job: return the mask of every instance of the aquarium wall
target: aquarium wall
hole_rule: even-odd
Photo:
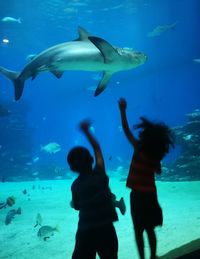
[[[71,172],[66,160],[67,153],[74,146],[84,146],[94,152],[79,128],[79,122],[85,118],[91,121],[91,131],[97,138],[101,146],[105,161],[106,170],[111,180],[111,185],[118,195],[126,197],[127,211],[123,225],[118,227],[120,239],[120,259],[131,258],[132,254],[138,256],[136,248],[129,249],[134,242],[134,234],[130,232],[131,240],[125,239],[132,227],[129,210],[129,189],[125,186],[133,151],[124,134],[121,123],[118,102],[122,96],[127,102],[127,116],[132,132],[142,116],[154,121],[164,122],[171,128],[175,136],[175,146],[162,162],[162,174],[157,177],[158,186],[168,219],[167,232],[159,232],[162,245],[159,251],[160,256],[173,249],[198,238],[196,231],[200,226],[198,212],[200,169],[200,40],[199,28],[200,20],[200,2],[196,0],[169,0],[165,1],[153,0],[112,0],[108,1],[76,0],[8,0],[0,2],[0,180],[1,184],[0,201],[12,195],[16,196],[16,209],[22,207],[22,214],[16,216],[11,229],[11,225],[5,226],[4,221],[9,208],[1,210],[1,223],[5,232],[10,228],[9,234],[0,238],[4,242],[12,241],[15,245],[8,251],[0,252],[0,258],[28,258],[26,251],[35,250],[34,258],[38,258],[44,244],[48,246],[49,256],[59,253],[59,248],[52,242],[62,243],[62,250],[57,258],[71,258],[78,215],[65,205],[70,202],[70,187],[76,175]],[[181,198],[187,200],[185,213],[192,208],[196,209],[190,217],[195,226],[194,237],[177,238],[180,242],[174,246],[172,240],[166,244],[164,235],[173,228],[181,228],[179,220],[181,208],[171,214],[174,207],[170,207],[174,198],[181,202]],[[44,222],[52,226],[61,225],[61,234],[57,240],[51,238],[48,242],[38,243],[35,219],[39,212],[42,216]],[[31,236],[33,244],[30,240],[25,244],[20,234],[19,243],[14,239],[20,231],[20,217],[25,217],[21,231]],[[63,230],[67,225],[66,221],[72,221],[70,232]],[[25,250],[16,251],[19,246],[25,246]],[[23,210],[29,211],[34,207],[32,216]],[[177,208],[186,205],[176,202]],[[172,195],[167,199],[168,191]],[[188,192],[192,193],[188,199]],[[43,204],[43,208],[36,206]],[[53,211],[58,208],[58,213]]]
[[[122,96],[126,98],[128,103],[128,115],[131,125],[136,124],[141,116],[164,121],[172,127],[184,127],[190,120],[187,114],[198,113],[199,105],[199,37],[198,28],[199,18],[198,11],[199,5],[198,1],[193,1],[189,4],[185,1],[124,1],[112,2],[105,4],[100,1],[91,2],[87,1],[34,1],[30,4],[26,1],[18,1],[11,0],[1,3],[1,29],[0,33],[1,41],[0,51],[2,67],[19,73],[26,69],[30,75],[25,76],[23,93],[20,99],[15,102],[15,91],[12,81],[1,71],[1,125],[1,177],[9,181],[43,179],[65,178],[68,170],[65,159],[66,151],[74,145],[83,143],[87,145],[77,129],[78,122],[84,118],[90,118],[93,122],[93,128],[101,142],[107,164],[108,170],[119,171],[121,167],[127,168],[130,160],[130,149],[124,138],[121,127],[117,104],[118,99]],[[100,37],[112,45],[130,52],[136,55],[120,68],[120,64],[116,62],[116,67],[109,76],[109,81],[102,93],[94,98],[95,91],[105,71],[103,67],[90,63],[90,55],[81,64],[69,62],[65,66],[58,62],[57,67],[53,68],[53,63],[47,59],[55,57],[51,52],[49,56],[38,58],[40,64],[33,65],[34,57],[51,47],[61,43],[73,42],[80,37],[79,30],[80,26],[86,31],[87,35]],[[168,158],[169,165],[174,164],[183,147],[190,141],[190,147],[187,156],[193,156],[199,157],[198,140],[194,129],[182,133],[183,137],[178,139],[177,151]],[[178,169],[178,173],[166,173],[164,177],[172,179],[182,178],[185,170]],[[42,148],[50,143],[55,143],[59,145],[57,152],[51,153]],[[63,74],[55,76],[49,71],[61,69]],[[198,174],[190,172],[186,177],[193,179],[198,178]],[[196,123],[194,127],[198,130],[200,124]],[[127,53],[120,53],[124,58]],[[137,64],[136,58],[141,59]],[[194,120],[199,121],[198,115]],[[142,57],[137,52],[141,53]]]

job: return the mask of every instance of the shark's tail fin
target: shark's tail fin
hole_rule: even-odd
[[[0,73],[2,74],[13,82],[14,86],[15,96],[15,100],[19,100],[22,95],[24,86],[24,81],[19,78],[19,73],[14,71],[8,70],[2,67],[0,67]]]

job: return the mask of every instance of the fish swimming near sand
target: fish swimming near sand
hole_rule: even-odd
[[[13,23],[21,23],[21,17],[16,19],[17,18],[9,17],[5,17],[1,19],[2,22]]]
[[[36,223],[34,227],[34,228],[38,226],[38,225],[41,226],[42,226],[42,217],[40,213],[38,213],[36,217]]]
[[[20,206],[17,210],[13,209],[8,211],[8,212],[5,219],[5,225],[7,225],[11,223],[15,216],[16,215],[20,215],[21,214],[21,210]]]
[[[61,147],[58,143],[54,142],[50,142],[52,143],[48,143],[48,144],[41,147],[41,150],[51,154],[54,154],[60,151],[61,149]]]
[[[41,238],[45,241],[49,238],[54,235],[54,232],[59,232],[57,225],[56,227],[47,226],[46,224],[46,226],[42,226],[38,231],[37,236]]]
[[[175,28],[177,23],[176,21],[175,23],[164,25],[160,25],[155,28],[150,32],[147,34],[147,37],[155,37],[159,36],[163,33],[170,30]]]
[[[26,65],[21,72],[17,72],[5,69],[4,67],[0,67],[0,73],[12,81],[14,85],[15,100],[19,100],[23,94],[24,84],[26,80],[30,78],[35,79],[38,74],[42,72],[48,71],[55,75],[57,78],[61,78],[65,70],[101,71],[102,71],[103,75],[95,91],[94,96],[98,96],[106,87],[114,73],[135,68],[145,63],[148,57],[144,53],[136,51],[132,49],[115,47],[103,39],[98,37],[90,37],[87,31],[81,27],[78,27],[79,38],[76,40],[63,43],[56,45],[45,50],[37,55],[28,63]]]

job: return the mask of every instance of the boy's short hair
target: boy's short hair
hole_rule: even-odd
[[[92,156],[87,148],[81,146],[77,146],[77,147],[72,148],[69,152],[67,156],[67,161],[69,165],[71,170],[77,172],[81,173],[91,169],[92,167],[93,161],[94,161]]]

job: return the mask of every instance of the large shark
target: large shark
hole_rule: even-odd
[[[94,95],[97,96],[105,89],[113,73],[124,70],[133,69],[143,64],[147,59],[146,55],[128,48],[121,48],[115,47],[103,39],[96,37],[89,36],[88,32],[80,26],[78,28],[79,38],[73,41],[62,43],[51,47],[43,51],[34,57],[32,59],[24,68],[21,72],[16,72],[0,67],[0,73],[2,74],[12,81],[14,85],[15,95],[15,100],[19,100],[22,95],[24,87],[24,82],[29,78],[34,79],[40,72],[49,71],[54,74],[58,78],[60,78],[65,70],[101,71],[103,71],[102,79],[100,81],[97,87]]]

